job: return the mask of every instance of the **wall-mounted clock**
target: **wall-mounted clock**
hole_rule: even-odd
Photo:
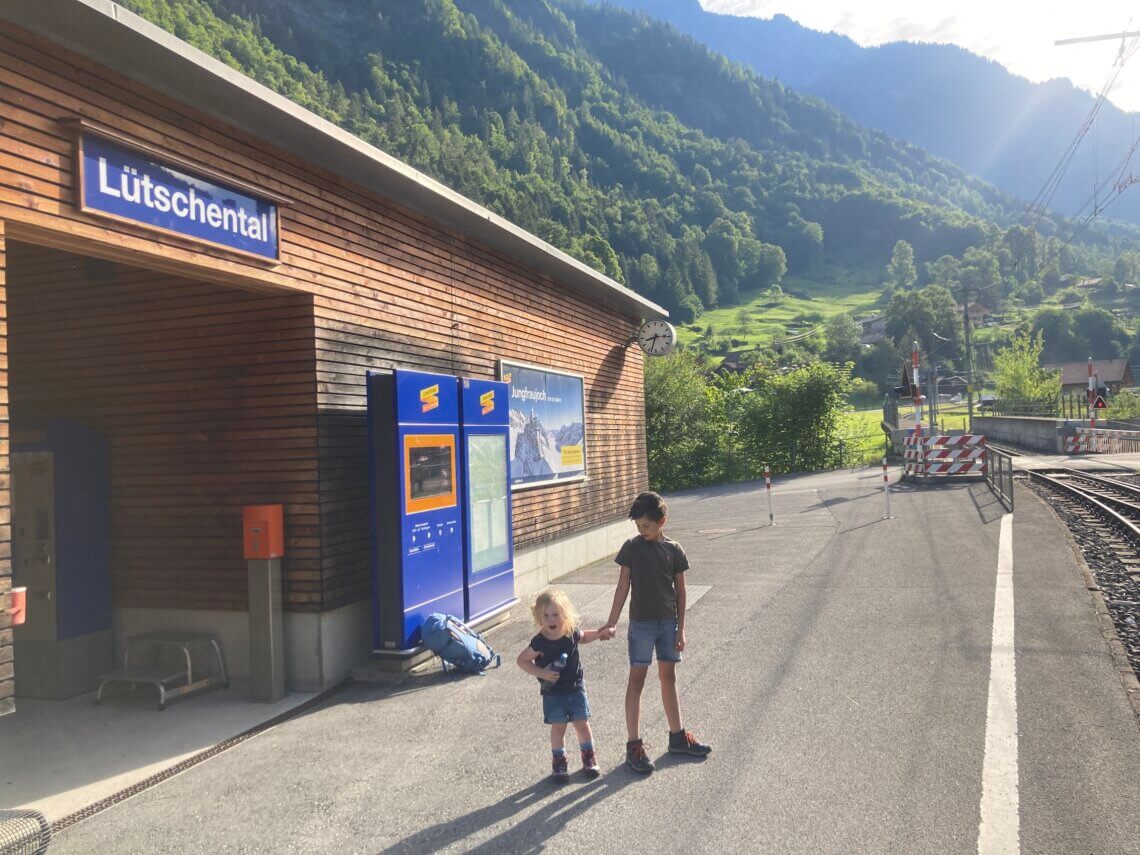
[[[646,354],[652,356],[664,356],[673,351],[676,345],[677,336],[674,327],[664,320],[655,319],[647,321],[639,328],[636,338],[637,343]]]

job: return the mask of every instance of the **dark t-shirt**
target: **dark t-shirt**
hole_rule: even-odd
[[[557,681],[553,683],[538,679],[543,694],[564,694],[583,687],[584,673],[581,665],[579,653],[580,630],[574,630],[572,637],[562,637],[551,641],[540,633],[535,635],[530,642],[530,647],[541,655],[534,661],[539,668],[545,668],[558,659],[564,651],[568,657],[566,665]]]
[[[687,557],[680,544],[664,536],[658,541],[649,541],[639,535],[626,540],[615,559],[619,565],[631,567],[631,587],[630,620],[641,621],[657,621],[677,618],[677,605],[676,586],[674,576],[689,569]]]

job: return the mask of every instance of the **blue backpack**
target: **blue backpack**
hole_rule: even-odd
[[[485,641],[482,634],[476,632],[454,616],[441,613],[431,613],[421,627],[422,643],[439,656],[446,674],[450,668],[464,672],[482,674],[486,668],[501,665],[501,658]]]

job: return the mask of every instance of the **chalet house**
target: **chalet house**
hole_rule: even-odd
[[[885,340],[886,336],[886,332],[887,320],[885,315],[878,315],[858,321],[862,331],[860,342],[861,346],[871,346]]]
[[[1106,388],[1110,394],[1115,394],[1123,388],[1129,388],[1135,385],[1133,373],[1127,359],[1094,360],[1092,364],[1097,388]],[[1081,361],[1059,364],[1045,364],[1043,370],[1061,373],[1062,387],[1062,394],[1075,393],[1083,394],[1088,389],[1088,361]]]

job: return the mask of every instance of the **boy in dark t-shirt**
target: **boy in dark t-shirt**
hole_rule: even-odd
[[[625,704],[628,738],[626,763],[637,772],[649,773],[656,768],[646,753],[640,734],[640,701],[649,666],[656,651],[663,704],[670,731],[668,745],[669,752],[703,757],[711,753],[711,747],[700,742],[682,726],[675,670],[685,646],[685,573],[689,568],[687,557],[681,545],[663,535],[668,509],[660,494],[643,491],[634,502],[629,513],[640,534],[624,542],[616,558],[620,568],[620,575],[609,619],[602,629],[614,630],[627,597],[631,593],[628,642],[630,668]]]
[[[584,688],[583,670],[580,662],[579,645],[598,640],[608,640],[614,636],[614,629],[581,630],[578,625],[578,615],[565,592],[557,588],[549,588],[539,593],[532,608],[532,615],[539,631],[516,659],[520,668],[538,678],[543,701],[544,721],[551,726],[552,768],[553,780],[560,783],[570,781],[565,748],[565,735],[568,723],[573,725],[579,742],[584,773],[592,779],[600,774],[592,739],[589,704]]]

